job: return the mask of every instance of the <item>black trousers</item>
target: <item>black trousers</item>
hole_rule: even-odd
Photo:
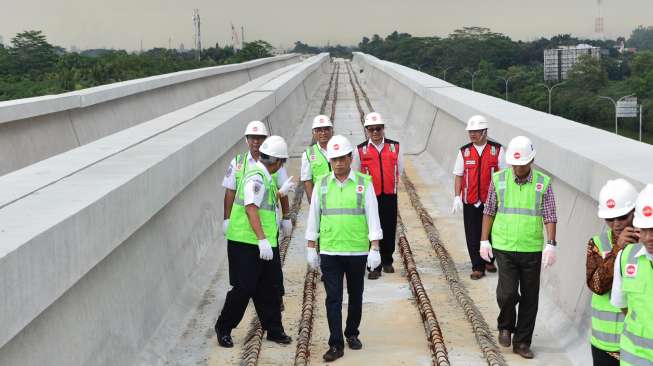
[[[358,336],[362,313],[362,303],[367,255],[353,256],[335,256],[321,254],[320,258],[326,296],[325,304],[326,306],[328,323],[330,332],[329,345],[344,349],[344,342],[342,324],[343,278],[346,278],[348,298],[348,310],[346,323],[346,327],[344,333],[344,337]]]
[[[244,243],[229,241],[227,245],[231,245],[230,258],[230,281],[233,287],[227,294],[223,308],[215,327],[224,333],[228,333],[239,324],[243,317],[250,299],[252,299],[262,328],[270,333],[279,333],[283,331],[281,317],[278,275],[280,271],[280,261],[278,248],[273,248],[274,258],[269,261],[260,260],[258,246]]]
[[[233,264],[234,259],[233,258],[234,247],[239,245],[232,242],[233,241],[228,241],[227,247],[227,251],[229,272],[229,282],[231,286],[234,286],[234,279],[236,275],[234,273],[237,267]],[[285,296],[285,290],[283,274],[282,268],[283,267],[279,266],[279,273],[275,276],[278,283],[279,292],[281,297]],[[279,244],[281,242],[278,240]]]
[[[474,271],[485,272],[485,265],[487,262],[481,258],[479,251],[480,251],[480,239],[481,235],[484,205],[482,204],[478,207],[476,207],[472,204],[463,204],[463,212],[464,226],[468,251],[472,264],[472,270]]]
[[[525,344],[530,346],[535,325],[538,308],[539,299],[540,277],[542,252],[511,252],[494,249],[493,253],[496,258],[498,266],[498,282],[496,292],[498,305],[500,309],[498,320],[498,330],[510,330],[513,334],[513,345]],[[518,311],[515,309],[518,304]]]
[[[613,357],[607,352],[595,347],[595,346],[591,345],[591,349],[593,361],[593,366],[619,366],[620,361]]]
[[[393,263],[393,254],[395,250],[395,243],[397,220],[398,204],[397,195],[393,194],[381,194],[377,196],[378,208],[380,223],[383,233],[383,238],[380,242],[380,247],[381,265],[389,265]],[[375,269],[380,270],[381,266]]]

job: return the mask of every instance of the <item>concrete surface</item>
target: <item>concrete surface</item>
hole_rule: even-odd
[[[154,118],[228,91],[282,67],[299,62],[299,55],[292,54],[250,61],[244,63],[191,70],[115,83],[68,93],[0,102],[0,176],[7,173]]]

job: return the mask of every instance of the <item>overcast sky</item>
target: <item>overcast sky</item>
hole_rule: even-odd
[[[202,21],[202,40],[204,46],[231,43],[231,21],[239,30],[244,25],[246,40],[263,39],[278,47],[289,47],[297,40],[319,45],[330,43],[357,44],[363,36],[376,33],[383,36],[395,30],[421,36],[432,35],[445,36],[455,29],[465,26],[485,26],[514,38],[526,40],[563,33],[594,37],[594,20],[598,13],[597,0],[369,0],[270,0],[266,1],[222,0],[115,0],[108,1],[89,0],[0,0],[0,33],[6,45],[17,32],[30,29],[43,30],[51,43],[67,48],[74,45],[81,49],[102,47],[138,50],[142,39],[144,49],[168,46],[169,37],[174,48],[183,42],[188,49],[193,44],[192,8],[199,8]],[[637,25],[653,25],[653,0],[603,0],[606,36],[628,36]]]

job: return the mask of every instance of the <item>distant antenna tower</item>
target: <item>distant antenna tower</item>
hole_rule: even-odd
[[[595,20],[595,32],[600,39],[605,40],[604,25],[604,19],[602,15],[602,4],[603,0],[597,0],[598,10],[598,15],[596,19]]]
[[[238,50],[242,48],[242,45],[239,39],[239,36],[232,22],[231,24],[232,36],[232,45],[235,50]]]
[[[192,20],[193,20],[194,28],[194,42],[196,53],[197,60],[200,61],[201,57],[201,48],[202,50],[201,41],[201,25],[200,18],[199,9],[194,9]]]

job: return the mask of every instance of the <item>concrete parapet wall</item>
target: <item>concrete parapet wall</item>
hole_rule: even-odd
[[[362,78],[380,92],[393,110],[395,120],[406,129],[411,143],[406,148],[407,153],[417,153],[425,149],[448,171],[452,170],[457,150],[468,141],[464,128],[466,120],[474,114],[484,114],[490,121],[489,136],[505,146],[514,136],[525,135],[532,139],[537,151],[536,166],[552,176],[558,211],[558,262],[553,268],[543,272],[540,316],[538,321],[545,321],[567,349],[579,355],[578,364],[590,364],[588,340],[591,292],[585,286],[585,251],[587,239],[603,230],[603,223],[596,215],[598,192],[608,179],[624,177],[640,188],[645,184],[653,182],[653,171],[641,165],[653,154],[653,146],[632,140],[569,120],[537,111],[493,97],[461,88],[423,73],[361,53],[355,53],[353,61],[356,67],[363,70]]]
[[[205,272],[224,273],[225,242],[221,235],[222,203],[220,184],[224,170],[235,153],[245,150],[242,133],[247,122],[257,119],[266,121],[275,133],[289,131],[297,126],[308,99],[316,90],[316,73],[327,72],[328,55],[324,54],[273,72],[233,90],[126,129],[7,175],[0,177],[0,250],[0,325],[0,365],[114,365],[132,364],[144,359],[141,353],[155,335],[196,306],[205,286],[194,281],[207,277]],[[148,364],[166,362],[155,354],[145,358]],[[301,111],[291,117],[286,110]]]
[[[218,95],[285,66],[299,62],[299,55],[293,54],[250,61],[243,63],[185,71],[116,83],[63,94],[0,102],[0,176],[7,173],[130,127],[205,99]]]

